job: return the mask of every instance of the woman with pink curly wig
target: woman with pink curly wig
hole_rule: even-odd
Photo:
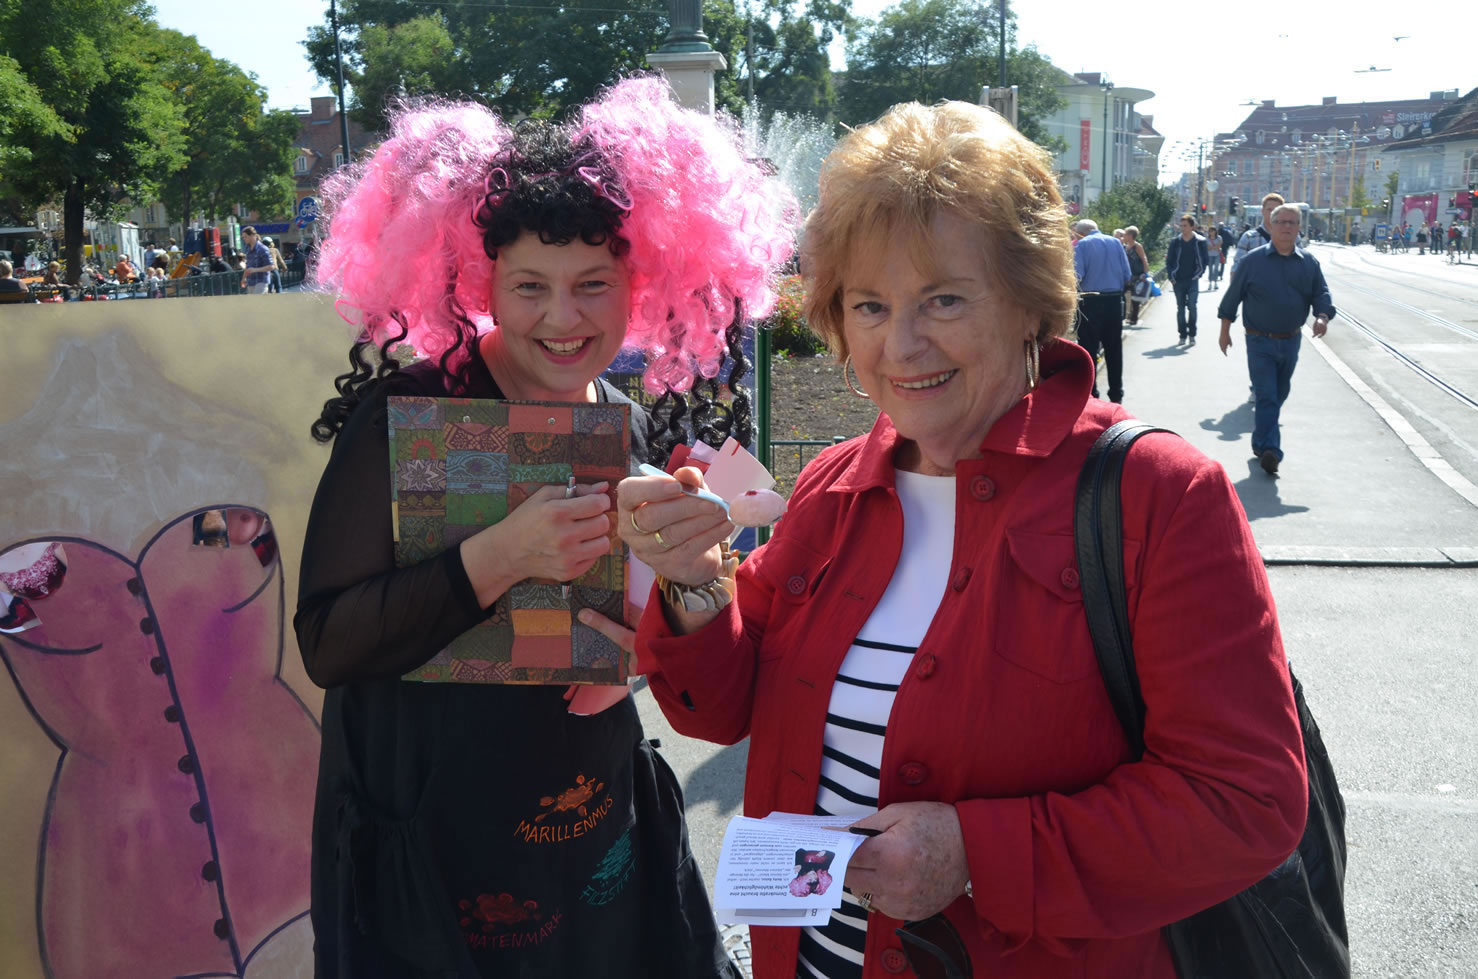
[[[511,128],[486,109],[467,103],[428,103],[397,111],[387,141],[327,187],[329,237],[320,250],[316,278],[359,332],[350,363],[313,432],[334,447],[309,516],[294,626],[309,677],[326,690],[314,836],[312,912],[319,977],[728,977],[738,975],[721,947],[711,908],[688,846],[680,792],[670,769],[645,738],[633,701],[624,688],[418,683],[401,680],[463,632],[509,611],[509,588],[528,578],[570,582],[608,551],[611,503],[604,483],[565,500],[562,486],[542,489],[499,521],[412,568],[395,567],[385,399],[393,395],[629,403],[599,375],[624,345],[644,351],[647,389],[674,399],[717,388],[716,377],[746,318],[769,312],[774,270],[791,256],[791,199],[743,157],[731,127],[679,107],[658,79],[634,79],[617,85],[565,124],[525,122]],[[632,463],[664,460],[678,427],[657,432],[640,406],[632,404]],[[729,419],[708,406],[695,417],[712,438],[742,425],[742,404]],[[389,353],[404,342],[425,359],[404,368]]]

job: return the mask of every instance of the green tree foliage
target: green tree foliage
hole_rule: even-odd
[[[875,119],[896,103],[915,101],[927,104],[943,99],[978,102],[981,88],[999,80],[1000,32],[997,6],[965,0],[905,0],[884,10],[876,20],[858,20],[848,33],[846,74],[838,92],[840,121],[855,126]],[[1058,72],[1034,47],[1019,48],[1016,43],[1015,17],[1008,9],[1006,73],[1008,83],[1019,86],[1018,122],[1023,134],[1056,153],[1066,145],[1046,131],[1044,119],[1065,103],[1054,87]]]
[[[1386,195],[1394,202],[1398,196],[1399,178],[1400,176],[1399,171],[1391,171],[1387,176],[1385,184],[1385,189]]]
[[[1170,190],[1159,187],[1151,180],[1137,180],[1119,184],[1097,198],[1083,210],[1081,217],[1093,219],[1106,234],[1115,229],[1133,226],[1140,228],[1139,242],[1143,245],[1152,264],[1158,262],[1168,241],[1165,233],[1169,228],[1175,212],[1176,198]]]
[[[389,105],[399,96],[446,95],[471,97],[509,116],[556,117],[625,75],[648,70],[645,58],[660,45],[669,27],[665,6],[645,0],[585,0],[548,6],[410,2],[399,0],[346,0],[340,6],[341,44],[351,116],[370,129],[382,130]],[[727,0],[705,0],[704,31],[731,67],[716,78],[717,104],[737,113],[744,103],[752,74],[755,98],[764,108],[829,117],[835,100],[827,47],[848,21],[848,0],[788,0],[762,0],[747,12]],[[311,29],[304,45],[314,70],[331,85],[336,85],[333,36],[326,23]]]
[[[751,97],[766,116],[777,111],[793,115],[806,114],[826,121],[834,118],[836,95],[828,48],[834,39],[843,33],[851,21],[849,0],[809,0],[804,7],[786,0],[767,0],[743,11],[722,0],[710,0],[705,4],[704,28],[714,46],[727,60],[731,69],[716,76],[716,102],[737,116]]]
[[[109,214],[127,200],[148,200],[160,180],[180,163],[183,150],[182,111],[159,81],[156,46],[152,42],[148,7],[137,0],[32,0],[23,5],[13,0],[0,1],[0,53],[13,75],[23,76],[52,115],[21,117],[6,140],[11,156],[26,154],[29,162],[6,170],[7,190],[28,210],[62,197],[68,275],[74,280],[80,269],[84,213]]]
[[[0,113],[0,190],[7,174],[28,163],[33,154],[22,138],[23,134],[65,140],[70,135],[62,120],[45,102],[40,92],[25,75],[19,62],[11,57],[0,55],[0,105],[6,106],[6,111]]]
[[[1373,204],[1368,194],[1364,174],[1359,174],[1355,176],[1351,190],[1348,206],[1357,208],[1368,207]]]
[[[576,0],[566,4],[518,5],[406,2],[399,0],[346,0],[339,7],[346,86],[351,90],[350,114],[368,128],[381,129],[390,103],[400,95],[462,95],[494,106],[507,115],[551,116],[592,96],[602,86],[644,66],[645,55],[657,47],[667,28],[664,8],[635,0]],[[336,85],[333,38],[326,16],[324,25],[312,28],[304,44],[314,70],[331,85]]]
[[[291,168],[299,122],[291,111],[264,111],[265,91],[251,76],[231,62],[215,58],[193,38],[172,30],[159,30],[155,36],[161,70],[159,83],[170,92],[183,114],[183,164],[160,183],[160,199],[171,214],[188,218],[200,214],[213,221],[227,216],[236,203],[265,215],[288,214],[295,199]]]

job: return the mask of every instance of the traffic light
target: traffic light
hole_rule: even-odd
[[[1381,160],[1377,157],[1373,162],[1373,168],[1378,172],[1381,168]]]
[[[1207,206],[1203,203],[1199,205],[1199,209],[1200,213],[1204,214],[1207,210]]]
[[[1229,214],[1234,216],[1240,214],[1240,210],[1241,202],[1239,197],[1235,196],[1230,198],[1229,205]]]

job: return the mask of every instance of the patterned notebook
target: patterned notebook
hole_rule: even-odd
[[[388,400],[389,445],[396,566],[412,566],[454,546],[500,520],[545,484],[566,486],[571,475],[581,484],[610,481],[613,513],[616,483],[630,473],[630,410],[628,405],[392,397]],[[522,684],[625,684],[628,666],[618,646],[574,617],[581,608],[590,607],[617,621],[623,621],[627,553],[613,527],[610,550],[563,595],[563,583],[531,578],[520,582],[498,600],[490,616],[404,678],[414,681]]]

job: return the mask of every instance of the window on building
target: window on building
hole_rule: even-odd
[[[1257,130],[1255,136],[1256,145],[1263,145],[1265,141],[1265,132],[1262,130]]]
[[[293,169],[294,173],[299,175],[307,173],[309,166],[309,162],[307,156],[303,154],[299,154],[294,160]]]
[[[344,161],[343,153],[339,150],[335,150],[333,157],[333,164],[336,168],[342,165]]]

